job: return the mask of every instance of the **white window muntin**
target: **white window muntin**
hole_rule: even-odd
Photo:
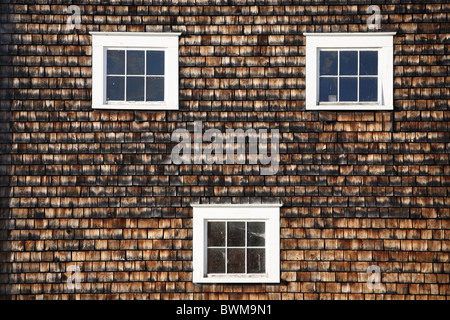
[[[92,104],[93,108],[106,109],[139,109],[162,110],[178,110],[178,85],[179,81],[178,76],[178,38],[182,33],[163,33],[141,32],[89,32],[92,36]],[[109,49],[126,50],[159,50],[165,52],[164,79],[164,101],[106,101],[106,51]]]
[[[207,234],[208,226],[209,222],[225,222],[225,244],[222,246],[218,246],[210,245],[205,239],[205,256],[206,254],[205,267],[208,263],[208,254],[207,249],[224,249],[225,253],[225,261],[224,265],[225,271],[224,273],[208,273],[208,277],[221,276],[264,276],[268,276],[267,270],[263,273],[255,273],[249,272],[247,268],[248,266],[248,255],[247,257],[248,249],[265,249],[265,267],[266,269],[268,258],[268,250],[266,250],[267,240],[267,232],[265,232],[265,242],[264,246],[254,246],[248,245],[247,238],[248,227],[248,223],[255,222],[261,222],[265,223],[265,229],[267,229],[267,220],[255,219],[249,219],[245,220],[239,219],[209,219],[205,221],[205,231]],[[245,238],[244,236],[245,244],[242,246],[235,246],[227,244],[228,240],[228,222],[240,222],[245,224]],[[244,272],[240,273],[229,273],[227,269],[228,269],[228,264],[226,259],[228,255],[228,249],[239,249],[244,251]]]
[[[374,110],[393,110],[393,36],[396,34],[392,32],[379,32],[375,33],[369,32],[367,33],[305,33],[306,39],[306,110],[357,110],[361,111]],[[361,102],[319,103],[319,91],[318,87],[319,75],[319,52],[322,50],[348,50],[378,50],[378,92],[379,98],[376,103],[368,102]]]
[[[215,205],[200,204],[191,206],[194,208],[193,219],[193,283],[278,283],[280,278],[280,221],[280,210],[281,204],[241,205]],[[264,221],[266,226],[265,233],[266,237],[265,242],[265,273],[213,274],[207,274],[207,223],[210,221]]]
[[[155,104],[155,105],[163,103],[166,99],[166,95],[170,89],[164,86],[164,101],[128,101],[126,99],[127,77],[144,77],[144,100],[145,100],[147,92],[146,78],[159,77],[166,78],[165,71],[166,73],[166,63],[164,63],[164,75],[150,75],[145,72],[141,75],[133,74],[127,74],[127,67],[128,62],[127,57],[128,51],[143,51],[145,59],[144,60],[144,68],[146,71],[148,62],[147,57],[147,51],[155,51],[164,52],[164,58],[167,54],[168,50],[167,48],[160,48],[154,47],[150,48],[134,47],[104,47],[104,56],[106,60],[108,50],[112,50],[125,51],[125,57],[124,64],[125,74],[107,74],[106,70],[104,74],[104,80],[103,101],[111,105],[118,104],[118,105],[126,103],[127,104],[140,104],[144,105],[149,104]],[[107,76],[118,76],[125,77],[125,96],[124,100],[107,100]],[[106,69],[106,62],[105,64],[105,71]]]
[[[330,105],[336,104],[375,105],[381,105],[381,92],[380,88],[381,84],[381,77],[379,76],[380,70],[380,65],[378,62],[378,71],[376,75],[360,75],[360,51],[366,51],[364,52],[370,51],[377,52],[379,57],[379,52],[381,48],[318,48],[317,56],[319,57],[318,62],[318,70],[320,70],[320,53],[326,51],[337,52],[337,63],[338,71],[337,75],[320,75],[320,71],[318,71],[319,74],[317,78],[316,88],[319,88],[317,91],[317,103],[320,105],[332,104]],[[319,96],[320,94],[320,78],[334,78],[335,76],[337,79],[337,94],[339,97],[340,83],[340,78],[357,78],[357,93],[358,101],[342,101],[338,98],[337,102],[320,101]],[[354,51],[358,52],[357,71],[357,75],[342,75],[340,67],[340,51]],[[360,78],[374,78],[377,77],[377,101],[360,101]]]

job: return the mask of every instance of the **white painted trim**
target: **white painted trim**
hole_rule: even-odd
[[[88,32],[92,35],[99,35],[112,36],[123,35],[127,37],[132,36],[144,36],[144,37],[149,35],[152,36],[163,36],[161,37],[170,36],[179,36],[183,33],[171,32],[111,32],[93,31]]]
[[[380,110],[393,110],[393,40],[394,32],[381,32],[379,33],[372,32],[368,33],[305,33],[306,39],[306,110],[332,110],[336,111],[347,110],[359,111]],[[322,49],[349,49],[347,48],[364,49],[376,49],[379,53],[379,71],[378,75],[381,86],[379,87],[380,101],[374,104],[362,103],[351,104],[349,103],[334,103],[318,104],[318,52]]]
[[[89,32],[92,36],[92,108],[97,109],[119,109],[128,110],[132,109],[157,110],[178,110],[179,104],[179,57],[178,52],[179,48],[178,39],[180,33],[163,33],[129,32]],[[132,48],[147,49],[157,49],[164,50],[165,54],[164,95],[164,102],[113,102],[107,103],[105,98],[106,82],[105,84],[106,64],[105,56],[107,48],[119,48],[128,49]]]
[[[214,205],[194,205],[193,220],[193,283],[279,283],[280,278],[280,204],[258,205],[226,205],[222,206]],[[218,275],[206,275],[206,222],[213,220],[225,220],[229,221],[236,220],[262,220],[266,221],[266,273],[262,274],[238,275],[234,274]]]
[[[234,208],[258,208],[277,207],[281,207],[284,205],[280,203],[275,203],[263,204],[257,203],[255,204],[190,204],[193,208],[199,207],[220,208],[227,208],[225,207]]]
[[[311,33],[307,32],[302,34],[305,36],[326,37],[331,36],[336,37],[343,36],[341,37],[361,36],[361,35],[374,37],[372,36],[382,36],[380,37],[389,36],[393,36],[397,33],[395,32],[370,32],[360,33],[362,32],[334,33],[327,32],[321,33]]]

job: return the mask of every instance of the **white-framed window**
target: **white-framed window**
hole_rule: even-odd
[[[198,204],[193,206],[193,283],[278,283],[280,279],[280,210],[281,204],[219,205]]]
[[[361,111],[374,110],[393,110],[393,37],[395,33],[377,32],[372,33],[305,33],[306,39],[306,110],[357,110]]]
[[[178,40],[180,33],[121,32],[91,32],[92,38],[92,107],[108,109],[139,109],[178,110]]]

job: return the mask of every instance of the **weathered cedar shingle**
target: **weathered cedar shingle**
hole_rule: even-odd
[[[367,6],[359,1],[338,1],[324,5],[322,0],[293,5],[270,1],[261,5],[241,0],[229,5],[218,5],[218,1],[174,4],[163,2],[148,5],[116,0],[105,6],[81,2],[82,27],[74,32],[67,27],[67,5],[23,4],[8,5],[7,27],[12,29],[1,39],[9,45],[1,52],[0,67],[11,77],[1,83],[1,150],[10,150],[0,158],[2,231],[8,230],[10,247],[2,257],[2,283],[10,284],[9,291],[0,291],[19,299],[37,296],[68,298],[64,282],[68,266],[77,262],[82,268],[82,287],[76,298],[102,298],[277,299],[445,298],[449,292],[448,169],[448,100],[446,56],[447,4],[439,3],[382,5],[382,31],[398,31],[394,39],[394,112],[305,112],[305,44],[302,32],[366,32]],[[192,202],[219,203],[262,203],[283,200],[281,215],[281,284],[266,292],[265,286],[200,286],[192,284]],[[173,112],[91,110],[91,31],[180,31],[180,111]],[[173,166],[161,163],[170,156],[170,133],[177,127],[191,128],[194,120],[210,121],[208,128],[280,128],[281,167],[277,176],[259,176],[259,169],[249,165],[204,166],[200,165]],[[366,269],[371,263],[380,266],[387,292],[382,295],[366,288]]]

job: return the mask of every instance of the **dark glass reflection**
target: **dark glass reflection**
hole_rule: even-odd
[[[340,75],[357,75],[358,73],[358,52],[356,51],[341,51],[340,54]]]
[[[265,271],[265,249],[261,248],[250,248],[248,249],[247,250],[247,273],[264,273]]]
[[[128,51],[127,52],[127,74],[130,75],[144,75],[145,69],[145,56],[144,51],[136,51],[130,50]]]
[[[107,89],[106,96],[107,100],[123,101],[124,99],[125,78],[124,77],[116,76],[108,76],[107,79]]]
[[[164,75],[164,63],[165,65],[164,56],[164,51],[147,51],[147,75]]]
[[[360,75],[378,75],[378,52],[376,51],[361,51],[360,54]]]
[[[217,248],[211,249],[210,247],[207,251],[207,273],[225,273],[225,249],[223,248]]]
[[[320,54],[320,75],[336,75],[338,74],[337,51],[321,51]]]
[[[225,246],[225,222],[208,222],[207,237],[207,244],[209,247],[214,246]]]
[[[164,101],[164,78],[160,77],[147,77],[147,87],[146,100],[149,101]]]
[[[365,102],[373,101],[377,101],[378,99],[378,88],[377,90],[378,83],[377,78],[373,77],[369,77],[365,78],[360,78],[360,101]]]
[[[265,223],[263,222],[248,222],[247,225],[247,246],[264,246],[265,244]]]
[[[127,101],[143,101],[144,99],[144,77],[127,77],[127,86],[126,90],[127,94]]]
[[[121,75],[125,74],[125,51],[123,50],[108,50],[107,53],[107,72],[108,76],[110,74]]]
[[[227,253],[227,273],[245,273],[245,249],[228,248]]]
[[[245,222],[228,222],[227,225],[227,245],[230,246],[245,246]]]
[[[339,99],[339,101],[357,101],[358,97],[357,96],[357,78],[355,77],[350,77],[348,78],[340,78]]]
[[[328,77],[326,78],[320,78],[319,89],[319,101],[322,102],[328,102],[337,101],[337,78],[335,77]]]

